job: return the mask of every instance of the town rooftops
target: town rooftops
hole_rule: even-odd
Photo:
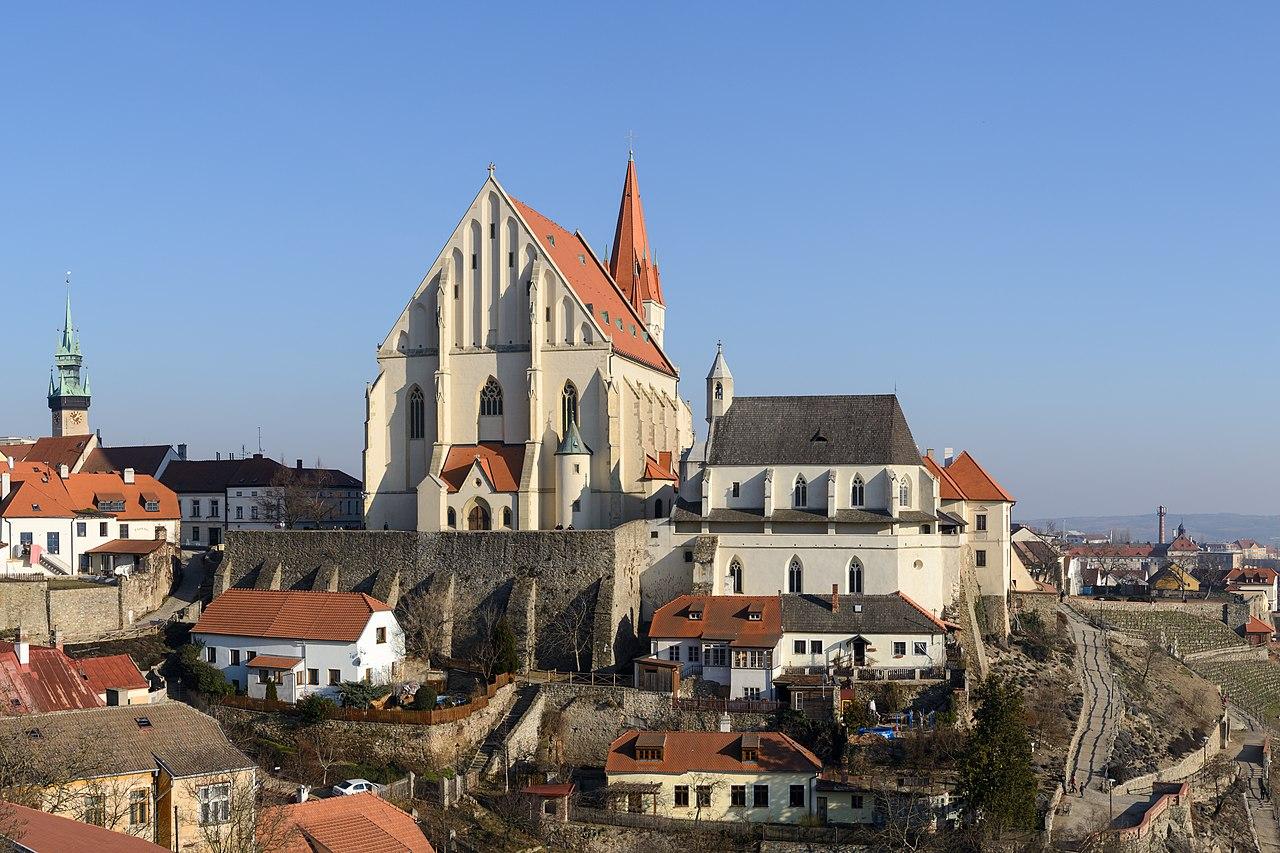
[[[886,595],[836,595],[834,600],[839,606],[833,607],[833,597],[808,594],[788,594],[781,596],[781,616],[782,628],[785,633],[880,634],[894,633],[929,634],[946,633],[946,624],[900,592]]]
[[[413,817],[372,793],[356,795],[317,799],[273,808],[259,825],[259,839],[265,848],[277,853],[412,853],[435,853]]]
[[[7,500],[0,503],[0,515],[12,518],[46,517],[51,518],[71,518],[78,515],[105,513],[120,521],[143,520],[168,520],[181,518],[176,494],[148,475],[135,475],[133,483],[126,483],[122,475],[113,473],[71,473],[64,479],[57,468],[38,462],[24,461],[15,463],[11,476],[13,489]],[[149,511],[147,497],[154,499],[153,509]]]
[[[124,539],[115,539],[85,551],[89,555],[106,554],[143,556],[156,552],[167,544],[166,540]]]
[[[781,637],[781,610],[778,596],[706,595],[682,595],[658,609],[654,614],[649,630],[649,637],[656,639],[683,639],[698,638],[715,641],[727,641],[730,646],[750,648],[773,648]]]
[[[361,487],[361,481],[339,470],[321,468],[289,467],[259,453],[249,457],[231,460],[182,460],[170,462],[165,469],[160,481],[179,494],[208,493],[220,493],[231,487],[260,487],[290,483],[294,480],[321,488],[356,489]]]
[[[29,851],[33,853],[66,853],[70,851],[93,851],[97,853],[161,853],[167,849],[147,840],[14,803],[5,803],[2,808],[5,814],[5,826],[0,834],[17,845],[17,851]]]
[[[611,744],[605,767],[607,774],[642,773],[682,774],[688,772],[757,773],[766,772],[817,773],[822,767],[822,761],[809,750],[785,734],[771,731],[749,734],[758,739],[756,761],[744,761],[742,739],[748,735],[735,732],[705,732],[691,731],[645,732],[630,729]],[[636,756],[636,748],[652,748],[647,742],[641,743],[641,737],[662,735],[660,760],[639,760]]]
[[[27,664],[20,663],[16,643],[0,642],[0,715],[23,715],[47,712],[99,707],[103,704],[88,678],[83,675],[79,667],[80,662],[71,660],[58,648],[28,645]]]
[[[718,420],[710,446],[708,465],[921,464],[918,450],[896,395],[735,397],[725,414]]]
[[[12,457],[16,461],[26,461],[42,463],[56,470],[63,463],[73,470],[83,462],[97,440],[93,434],[72,436],[42,437],[31,443],[15,444],[0,446],[0,456]]]
[[[388,605],[364,593],[276,590],[236,589],[232,588],[217,596],[204,610],[191,632],[197,634],[344,642],[354,642],[359,638],[373,613],[392,610]]]
[[[443,464],[440,476],[445,482],[448,491],[454,493],[461,489],[473,464],[478,463],[485,476],[496,492],[516,492],[519,487],[518,482],[523,466],[525,451],[525,444],[503,444],[496,441],[470,445],[456,444],[451,446]]]
[[[73,766],[78,778],[149,772],[160,766],[177,778],[255,768],[254,763],[230,743],[215,720],[183,703],[171,702],[154,705],[116,706],[57,712],[31,717],[0,717],[0,738],[19,739],[36,761],[47,761],[52,766]]]
[[[82,471],[103,473],[122,472],[127,468],[132,468],[136,473],[154,476],[161,472],[165,459],[172,450],[171,445],[140,445],[138,446],[98,447],[91,451],[84,464]]]
[[[1271,568],[1251,566],[1245,566],[1233,569],[1225,575],[1225,581],[1229,583],[1259,585],[1271,585],[1275,583],[1278,575],[1277,571]]]
[[[149,684],[131,657],[126,654],[75,659],[74,663],[81,675],[95,694],[105,694],[109,689],[124,690],[147,689]]]

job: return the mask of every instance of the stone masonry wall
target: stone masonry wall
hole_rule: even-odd
[[[290,589],[326,589],[365,592],[394,606],[409,596],[429,596],[446,611],[448,640],[443,651],[464,658],[483,621],[476,616],[491,606],[510,619],[521,647],[533,651],[533,665],[549,668],[572,669],[574,655],[565,643],[538,636],[540,627],[559,621],[576,605],[589,608],[589,661],[594,669],[629,661],[638,651],[639,576],[646,563],[645,524],[637,521],[612,530],[446,532],[430,533],[387,531],[229,531],[224,558],[215,578],[215,595],[231,587]]]
[[[49,639],[47,582],[41,581],[7,581],[0,583],[0,619],[7,635],[19,628],[26,628],[30,641],[39,644],[46,644]]]
[[[115,584],[89,587],[65,589],[51,588],[48,592],[49,631],[61,631],[65,639],[69,641],[92,639],[123,627],[119,605],[119,589]]]

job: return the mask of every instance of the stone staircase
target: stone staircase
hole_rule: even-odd
[[[484,774],[491,765],[497,763],[500,767],[502,747],[512,728],[517,725],[536,699],[540,688],[538,684],[526,684],[518,689],[516,699],[506,714],[491,731],[472,757],[466,769],[467,774]]]
[[[56,556],[51,554],[47,551],[41,551],[39,558],[39,564],[55,574],[66,576],[71,576],[73,572],[70,566],[62,560]]]

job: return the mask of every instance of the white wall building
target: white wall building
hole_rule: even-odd
[[[678,458],[692,440],[692,413],[677,393],[677,370],[662,350],[665,310],[657,267],[647,239],[634,163],[629,161],[611,259],[603,262],[578,231],[572,233],[509,195],[491,173],[378,349],[378,377],[367,389],[364,464],[366,526],[372,529],[466,530],[611,527],[636,518],[668,515]]]
[[[343,682],[385,683],[397,676],[404,657],[404,635],[389,605],[361,593],[229,589],[210,603],[191,632],[192,641],[202,643],[205,661],[221,669],[238,690],[258,699],[265,697],[267,681],[276,681],[279,700],[293,702],[313,692],[337,699],[337,686]]]

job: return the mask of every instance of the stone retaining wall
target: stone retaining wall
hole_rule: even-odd
[[[587,657],[595,670],[631,660],[638,651],[640,575],[647,564],[646,524],[637,520],[612,530],[443,532],[429,533],[390,531],[232,531],[227,535],[225,556],[215,576],[215,595],[233,586],[272,589],[325,589],[365,592],[394,606],[407,597],[428,595],[444,609],[449,627],[443,641],[444,653],[463,658],[475,642],[481,621],[476,614],[493,607],[510,620],[521,648],[530,651],[535,666],[569,668],[573,665],[572,649],[538,636],[538,628],[558,621],[578,601],[592,610]]]

